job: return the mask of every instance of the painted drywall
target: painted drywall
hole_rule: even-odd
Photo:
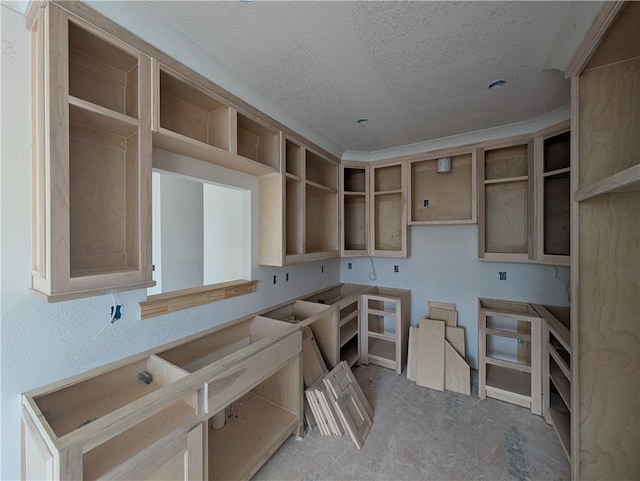
[[[0,309],[0,384],[2,388],[0,402],[0,434],[1,446],[0,479],[20,479],[19,409],[21,393],[214,326],[269,306],[339,282],[339,260],[283,268],[261,267],[256,265],[257,253],[256,233],[252,237],[252,278],[259,280],[256,293],[144,321],[138,320],[137,304],[146,297],[145,291],[134,291],[117,295],[124,306],[124,318],[110,326],[96,339],[98,333],[108,321],[111,297],[107,296],[50,304],[30,292],[31,253],[30,238],[31,197],[30,102],[30,39],[24,17],[4,5],[0,6],[2,27],[1,112],[2,117],[0,170],[2,174],[0,196],[1,231],[0,236],[0,294],[2,298]],[[195,161],[201,171],[225,183],[237,173]],[[250,186],[252,203],[251,232],[257,232],[257,181],[252,177]],[[173,154],[153,154],[175,162],[183,160]],[[272,275],[277,275],[277,285],[272,284]],[[287,271],[291,281],[283,282]]]
[[[203,197],[202,183],[187,180],[175,175],[162,175],[160,192],[161,200],[161,263],[163,288],[165,292],[199,286],[203,285],[204,270],[203,257],[204,246]]]
[[[404,259],[374,258],[375,276],[370,258],[342,258],[341,263],[341,281],[348,283],[389,286],[412,290],[412,325],[417,325],[418,320],[427,314],[427,300],[432,300],[455,303],[459,312],[459,325],[465,328],[467,358],[472,367],[477,367],[478,352],[477,297],[503,299],[566,306],[569,301],[567,287],[569,268],[538,265],[486,262],[477,260],[477,225],[445,225],[441,226],[414,226],[410,227],[411,243],[411,257]],[[498,271],[507,271],[507,281],[499,281]],[[400,268],[398,273],[393,272],[396,265]]]

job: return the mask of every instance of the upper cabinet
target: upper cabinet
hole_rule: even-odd
[[[408,251],[406,195],[407,197],[406,178],[406,163],[399,161],[370,164],[370,191],[371,195],[370,208],[370,217],[371,221],[369,233],[370,252],[372,256],[387,257],[408,257]]]
[[[263,265],[281,266],[335,257],[339,256],[338,237],[338,162],[284,135],[281,144],[283,164],[282,174],[261,176],[259,182],[259,263]]]
[[[369,201],[370,197],[369,192],[370,187],[369,178],[369,164],[360,162],[343,162],[340,167],[340,178],[341,192],[340,215],[342,226],[340,230],[340,256],[369,256]]]
[[[464,152],[453,152],[437,156],[430,155],[423,159],[410,161],[408,166],[410,178],[409,185],[410,210],[409,217],[409,225],[464,224],[476,223],[476,181],[477,149]]]
[[[150,59],[139,51],[99,30],[52,4],[39,9],[31,26],[33,61],[32,93],[33,109],[33,249],[32,288],[52,301],[56,301],[121,290],[152,286],[150,241],[151,177],[151,108],[148,93],[150,86]]]
[[[480,152],[478,165],[479,259],[488,261],[538,263],[569,266],[570,260],[570,127],[567,121],[525,138],[486,145]]]
[[[280,165],[279,131],[265,123],[230,106],[229,103],[210,91],[154,60],[153,65],[153,116],[154,144],[164,149],[210,162],[254,175],[261,175],[279,171]]]

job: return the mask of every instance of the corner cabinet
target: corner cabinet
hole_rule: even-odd
[[[391,162],[374,163],[370,165],[370,220],[369,241],[371,255],[375,257],[408,257],[407,211],[406,200],[407,194],[406,163],[401,161]]]
[[[259,178],[259,261],[261,265],[281,266],[331,258],[339,256],[338,235],[338,161],[320,153],[283,134],[280,144],[282,165],[279,174],[264,175]]]
[[[606,2],[568,69],[572,79],[572,185],[571,348],[570,408],[572,479],[640,479],[640,274],[640,114],[640,2]]]
[[[343,162],[340,166],[340,179],[341,193],[340,216],[342,224],[340,231],[340,253],[342,257],[369,256],[369,201],[370,197],[369,172],[369,163],[357,162]]]
[[[53,4],[39,8],[31,26],[33,71],[32,75],[33,163],[32,288],[51,302],[106,293],[152,286],[150,238],[151,226],[151,158],[152,154],[150,88],[150,58]]]

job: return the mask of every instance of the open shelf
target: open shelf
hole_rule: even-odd
[[[160,127],[197,141],[226,151],[230,150],[230,112],[228,106],[216,97],[187,80],[160,69],[160,113],[159,117]]]
[[[333,251],[337,252],[338,248],[337,241],[337,194],[324,191],[307,183],[305,200],[306,212],[306,218],[305,253],[324,252]]]
[[[341,348],[340,353],[340,361],[346,361],[349,366],[351,367],[357,362],[359,357],[358,346],[359,341],[357,336],[355,336]]]
[[[286,200],[285,214],[286,218],[285,226],[286,236],[285,247],[287,255],[296,255],[303,254],[303,239],[304,235],[302,225],[303,220],[301,210],[303,203],[303,186],[302,182],[292,179],[286,178],[286,190],[285,194]]]
[[[379,167],[374,169],[374,193],[377,193],[393,191],[402,191],[402,165],[398,164],[384,167]]]
[[[302,154],[303,150],[302,147],[289,139],[285,139],[285,169],[286,173],[297,177],[298,178],[302,178]]]
[[[124,272],[139,269],[139,243],[134,240],[139,238],[139,207],[138,182],[139,170],[137,121],[132,118],[89,105],[80,100],[72,99],[69,106],[69,197],[70,277],[81,277],[109,272]]]
[[[484,180],[503,179],[518,177],[528,176],[528,144],[524,144],[514,146],[488,150],[485,151],[484,162],[485,162],[484,169],[485,175]]]
[[[69,21],[68,39],[69,43],[69,95],[76,97],[116,112],[136,118],[138,117],[138,57],[118,47],[112,43],[82,28],[73,21]]]
[[[327,191],[336,192],[337,190],[338,167],[334,164],[316,154],[310,150],[306,150],[306,172],[305,176],[306,180],[320,187],[325,187]]]
[[[396,193],[394,194],[386,194],[376,195],[374,199],[374,250],[387,251],[401,251],[403,246],[402,209],[403,209],[402,194]]]
[[[451,167],[451,172],[447,174],[440,174],[436,173],[437,159],[424,160],[411,163],[411,207],[410,224],[429,224],[461,222],[474,222],[475,186],[475,171],[472,153],[452,156]]]
[[[570,131],[566,131],[559,134],[545,138],[544,141],[544,151],[543,172],[547,173],[570,168]]]
[[[366,193],[366,168],[345,167],[343,170],[344,183],[343,187],[344,193]]]
[[[575,193],[574,200],[578,202],[585,201],[598,196],[606,194],[628,192],[640,192],[640,164],[636,164],[620,172],[581,188]]]
[[[358,334],[358,319],[356,315],[349,321],[345,324],[341,326],[340,331],[340,335],[339,346],[342,347],[354,337]]]
[[[110,471],[121,466],[129,459],[165,436],[169,435],[196,416],[194,407],[184,402],[178,402],[173,404],[111,439],[84,454],[82,459],[83,465],[83,479],[110,479]]]
[[[366,228],[367,208],[368,210],[366,195],[345,195],[343,199],[344,205],[343,209],[344,215],[343,227],[344,231],[344,250],[365,250],[367,234]]]
[[[570,408],[571,404],[571,396],[570,381],[561,370],[553,359],[549,359],[549,374],[550,378],[567,408],[571,409]]]
[[[237,149],[238,155],[257,162],[270,168],[274,171],[279,171],[279,144],[278,131],[259,122],[240,112],[237,112]]]
[[[528,180],[500,184],[489,184],[485,186],[485,253],[507,253],[528,254]]]
[[[552,388],[550,395],[550,405],[548,409],[551,418],[555,429],[567,458],[571,461],[571,415],[567,408],[556,392]]]
[[[371,333],[369,333],[368,348],[368,352],[369,356],[389,361],[396,362],[396,346],[394,341],[387,339],[381,339],[377,337],[372,337]]]
[[[292,432],[297,425],[298,419],[296,415],[285,409],[253,393],[249,393],[239,400],[239,411],[238,416],[227,417],[226,424],[222,429],[216,430],[209,428],[208,432],[209,480],[249,480],[259,468]]]

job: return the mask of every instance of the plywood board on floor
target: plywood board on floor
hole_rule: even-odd
[[[445,336],[445,322],[438,320],[426,319],[422,319],[419,324],[418,334],[418,352],[416,370],[416,383],[421,386],[444,391],[445,382],[445,354],[444,350]]]
[[[444,343],[445,351],[445,386],[446,390],[456,392],[461,394],[470,395],[471,391],[470,368],[466,362],[458,353],[449,342],[445,341]]]

